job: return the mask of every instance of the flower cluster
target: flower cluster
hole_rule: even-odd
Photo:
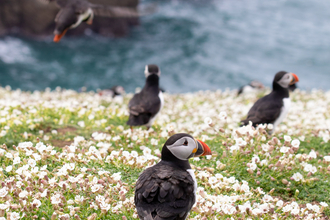
[[[198,183],[196,203],[190,215],[189,219],[253,219],[257,218],[274,219],[279,218],[320,219],[329,213],[330,198],[324,191],[329,189],[330,161],[329,151],[330,143],[330,92],[314,91],[309,93],[297,90],[292,95],[292,107],[286,119],[276,129],[275,133],[271,136],[267,133],[274,128],[271,124],[260,125],[255,128],[250,125],[239,127],[239,123],[246,115],[249,109],[257,98],[257,94],[237,96],[234,91],[209,91],[177,95],[165,94],[165,104],[152,129],[147,130],[142,127],[131,129],[124,124],[128,117],[127,103],[132,94],[129,94],[119,101],[93,92],[83,93],[58,88],[54,91],[47,90],[43,92],[25,92],[0,88],[0,145],[0,161],[0,219],[120,219],[137,218],[134,203],[134,185],[140,173],[160,160],[161,148],[168,137],[177,132],[186,132],[206,142],[215,154],[206,158],[195,158],[191,161]]]

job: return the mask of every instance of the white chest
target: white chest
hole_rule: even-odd
[[[164,100],[163,93],[160,91],[158,95],[161,103],[160,104],[160,108],[157,114],[152,117],[146,125],[146,126],[151,127],[151,126],[153,123],[157,115],[158,115],[164,104]]]
[[[187,171],[191,176],[194,182],[194,193],[196,199],[197,182],[197,181],[195,177],[194,171],[191,169],[187,169]]]
[[[162,109],[164,104],[164,100],[163,93],[160,91],[158,95],[161,103],[160,110]]]
[[[273,132],[277,126],[281,123],[288,113],[289,110],[291,105],[291,101],[290,98],[284,98],[283,101],[283,106],[281,110],[281,112],[279,116],[275,121],[273,125]]]

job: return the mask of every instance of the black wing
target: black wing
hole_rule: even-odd
[[[135,203],[138,214],[141,219],[174,220],[174,219],[178,220],[185,219],[195,202],[194,187],[194,181],[188,172],[184,170],[178,170],[178,169],[160,162],[156,165],[145,170],[140,176],[136,184],[135,193]]]
[[[158,96],[157,96],[150,94],[144,93],[143,91],[140,93],[135,94],[131,100],[130,100],[128,105],[130,113],[131,114],[136,116],[140,114],[146,113],[150,113],[151,115],[155,115],[160,109],[161,102]]]
[[[282,99],[275,98],[273,94],[272,93],[270,94],[265,96],[259,99],[252,107],[249,111],[248,114],[247,119],[241,121],[245,124],[245,125],[249,123],[250,120],[253,124],[253,126],[256,126],[257,124],[272,123],[278,118],[281,112],[283,106],[283,102]]]

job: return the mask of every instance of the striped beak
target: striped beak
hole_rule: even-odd
[[[200,140],[196,140],[198,147],[197,145],[197,150],[194,157],[206,156],[207,155],[212,155],[212,153],[209,147],[205,143]]]
[[[58,43],[63,36],[64,36],[68,29],[65,29],[62,33],[58,34],[55,34],[53,41],[57,43]]]
[[[298,82],[299,80],[298,76],[296,74],[292,73],[291,74],[293,77],[290,83],[290,85],[292,85]]]

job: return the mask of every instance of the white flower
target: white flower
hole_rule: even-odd
[[[75,202],[78,203],[82,203],[84,201],[84,197],[79,195],[76,195],[75,198]]]
[[[320,205],[324,207],[328,207],[328,204],[324,202],[320,202]]]
[[[280,152],[283,153],[287,153],[288,152],[290,148],[285,146],[283,146],[280,148]]]
[[[283,206],[284,202],[282,200],[278,200],[276,204],[276,206],[281,207]]]
[[[20,219],[20,217],[19,213],[15,212],[11,212],[10,215],[10,220],[16,220]]]
[[[286,135],[284,135],[284,140],[290,142],[292,140],[290,136]]]
[[[116,181],[119,181],[121,178],[121,172],[116,172],[118,173],[114,173],[111,177]]]
[[[77,124],[81,127],[85,127],[85,122],[83,121],[79,121]]]
[[[223,111],[219,113],[219,116],[220,120],[224,121],[225,120],[227,119],[227,113]]]
[[[269,149],[269,145],[267,144],[262,144],[261,146],[263,151],[267,152]]]
[[[324,156],[324,160],[327,162],[330,162],[330,156]]]
[[[241,146],[245,146],[247,144],[246,141],[245,142],[242,138],[238,138],[234,141],[236,141],[236,145]]]
[[[35,199],[32,201],[33,202],[31,203],[36,205],[36,207],[40,207],[41,205],[41,201],[37,199]]]
[[[261,166],[265,166],[268,165],[268,160],[264,159],[262,160],[261,160],[260,164]]]
[[[300,141],[298,139],[295,139],[291,142],[292,146],[293,147],[298,149],[300,145]]]
[[[29,193],[25,190],[23,190],[23,191],[19,193],[19,197],[22,198],[23,198],[27,197]]]
[[[31,167],[35,167],[36,163],[37,162],[33,159],[31,157],[28,161],[28,165]]]
[[[15,157],[13,161],[13,165],[18,164],[21,162],[20,157]]]
[[[2,198],[6,196],[8,194],[8,190],[7,187],[4,187],[0,189],[0,197],[2,197]]]
[[[271,130],[273,129],[273,124],[268,124],[267,127],[270,131]]]
[[[206,117],[204,120],[204,123],[207,125],[211,125],[212,123],[212,119],[210,117]]]
[[[51,204],[53,204],[53,205],[61,203],[61,195],[60,194],[56,194],[52,196],[51,199]]]
[[[257,166],[255,163],[250,163],[250,169],[255,170],[256,170]]]
[[[96,184],[91,187],[91,191],[94,193],[102,189],[103,187],[103,186],[99,184]]]
[[[309,158],[315,158],[313,159],[317,158],[316,152],[313,150],[309,153],[308,157],[309,155]]]
[[[292,176],[293,179],[298,182],[299,181],[303,180],[304,179],[302,175],[298,172],[296,173]]]
[[[4,210],[8,208],[10,206],[7,204],[0,204],[0,210]]]
[[[150,140],[151,145],[155,146],[158,145],[158,140],[157,140],[153,138]]]
[[[5,156],[10,159],[14,158],[13,157],[13,155],[9,152],[7,152]]]
[[[11,172],[13,167],[11,165],[9,166],[6,167],[6,172]]]

